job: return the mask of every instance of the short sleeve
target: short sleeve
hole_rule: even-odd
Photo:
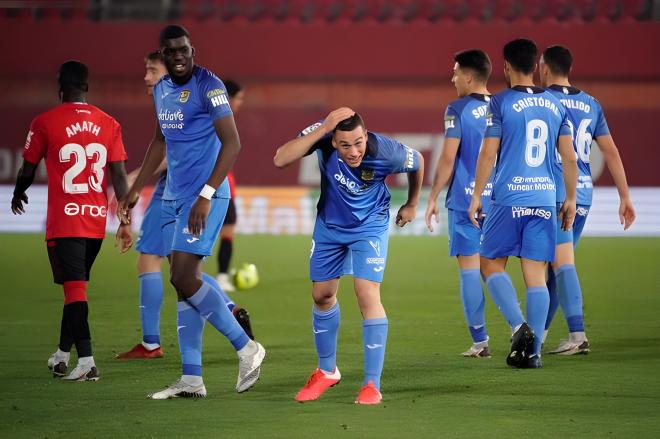
[[[559,130],[559,134],[560,136],[564,135],[568,135],[572,137],[572,139],[574,134],[566,111],[563,106],[560,107],[560,110],[562,118],[561,124]]]
[[[598,102],[594,100],[594,102],[596,113],[596,125],[594,131],[593,137],[595,138],[601,136],[605,136],[611,134],[605,117],[602,108]]]
[[[418,170],[420,165],[419,152],[394,140],[389,140],[389,149],[391,173],[403,173],[414,172]]]
[[[225,86],[219,78],[211,74],[209,74],[201,80],[199,85],[201,101],[207,112],[211,117],[212,120],[216,120],[233,115],[229,102],[229,98]]]
[[[309,155],[319,149],[324,149],[329,150],[332,146],[330,140],[332,136],[330,133],[324,136],[311,146],[311,148],[306,152],[305,156]],[[307,135],[313,132],[317,129],[323,124],[323,119],[308,126],[302,130],[298,133],[297,137],[302,137]]]
[[[114,121],[113,131],[112,144],[108,153],[108,162],[124,161],[128,159],[123,142],[121,127],[118,122]]]
[[[502,129],[501,106],[499,96],[491,97],[487,112],[486,121],[486,127],[485,138],[491,137],[496,138],[501,138],[502,134]]]
[[[48,144],[46,130],[40,118],[38,117],[32,120],[23,151],[23,158],[27,161],[34,164],[38,164],[45,155],[47,150]]]
[[[461,127],[460,116],[456,110],[449,104],[445,112],[444,118],[445,138],[455,138],[459,139],[462,137],[461,132]]]

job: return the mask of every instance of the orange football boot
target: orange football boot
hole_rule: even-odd
[[[382,400],[382,396],[379,390],[375,388],[374,382],[370,380],[367,384],[360,389],[359,393],[355,402],[356,404],[373,405],[379,404]]]
[[[325,390],[336,385],[340,382],[341,374],[336,366],[333,374],[327,374],[318,368],[314,371],[305,385],[298,393],[295,398],[296,401],[302,402],[315,400],[320,397]]]
[[[130,350],[116,355],[115,359],[147,359],[158,358],[163,357],[163,352],[161,347],[151,350],[149,350],[139,343]]]

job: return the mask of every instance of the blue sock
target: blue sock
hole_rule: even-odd
[[[140,311],[143,339],[143,343],[151,343],[160,344],[160,311],[163,300],[163,287],[162,276],[160,272],[149,272],[138,275],[140,286]]]
[[[518,302],[515,289],[509,276],[506,272],[502,272],[493,274],[486,279],[486,284],[495,303],[500,311],[507,321],[512,329],[526,321],[523,316]]]
[[[556,274],[557,280],[557,294],[569,328],[569,332],[584,332],[584,326],[582,309],[583,305],[581,288],[576,270],[575,265],[571,264],[566,264],[559,267]]]
[[[333,373],[336,366],[336,356],[337,338],[340,319],[340,308],[337,302],[333,307],[326,311],[321,311],[313,307],[312,317],[312,321],[315,343],[319,360],[318,367],[322,370],[329,373]]]
[[[556,286],[556,277],[554,272],[550,266],[548,269],[548,279],[546,283],[549,293],[549,308],[547,318],[546,316],[545,330],[549,330],[554,317],[559,306],[559,301]]]
[[[526,302],[526,311],[528,323],[534,332],[534,353],[540,356],[544,329],[549,307],[549,296],[547,286],[542,286],[540,287],[531,287],[527,289]]]
[[[474,343],[482,342],[488,340],[485,323],[485,299],[481,285],[479,269],[467,269],[460,271],[460,291],[466,320]]]
[[[202,271],[202,280],[210,284],[213,288],[219,292],[223,300],[231,312],[236,306],[233,301],[219,285],[214,277]]]
[[[197,310],[184,301],[177,302],[177,328],[182,364],[182,375],[193,375],[202,377],[202,337],[204,326],[204,320]]]
[[[212,287],[209,283],[203,282],[199,290],[192,296],[186,300],[198,310],[200,314],[220,332],[227,337],[237,351],[244,347],[250,340],[242,328],[227,307],[219,291]]]
[[[362,324],[363,329],[364,357],[364,367],[365,375],[363,384],[365,385],[372,380],[376,389],[380,389],[380,379],[382,372],[384,361],[388,328],[388,322],[387,317],[363,320]]]

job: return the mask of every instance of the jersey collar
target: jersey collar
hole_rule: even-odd
[[[582,91],[581,90],[575,87],[571,86],[566,86],[554,84],[553,84],[548,87],[548,88],[552,90],[560,92],[567,95],[573,95],[578,94]]]

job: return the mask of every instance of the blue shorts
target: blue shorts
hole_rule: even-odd
[[[493,204],[485,220],[483,227],[481,250],[481,256],[491,259],[510,256],[515,256],[527,259],[550,262],[555,259],[556,238],[557,234],[556,210],[555,206],[545,207],[519,207],[505,206]]]
[[[180,200],[162,200],[162,229],[165,246],[173,251],[179,251],[204,256],[208,256],[212,254],[213,247],[216,241],[224,220],[229,202],[229,198],[220,198],[216,192],[211,201],[211,209],[206,221],[206,226],[199,237],[194,237],[187,229],[189,213],[193,203],[197,200],[199,196],[195,196]]]
[[[448,224],[449,256],[471,256],[479,253],[480,249],[480,244],[481,230],[473,225],[470,220],[467,211],[448,209]]]
[[[565,231],[561,229],[561,221],[557,218],[557,245],[572,242],[574,247],[577,246],[586,222],[590,207],[589,205],[577,205],[575,218],[573,226],[571,230]],[[557,212],[561,209],[561,204],[557,203]]]
[[[337,278],[343,275],[351,274],[356,278],[364,279],[376,282],[382,282],[387,256],[389,219],[353,229],[333,228],[328,228],[321,219],[317,218],[313,234],[310,262],[310,280],[315,281],[325,281]]]
[[[170,252],[169,247],[166,247],[163,239],[162,226],[162,195],[155,191],[145,212],[141,226],[139,236],[136,243],[136,250],[141,253],[166,257]]]

